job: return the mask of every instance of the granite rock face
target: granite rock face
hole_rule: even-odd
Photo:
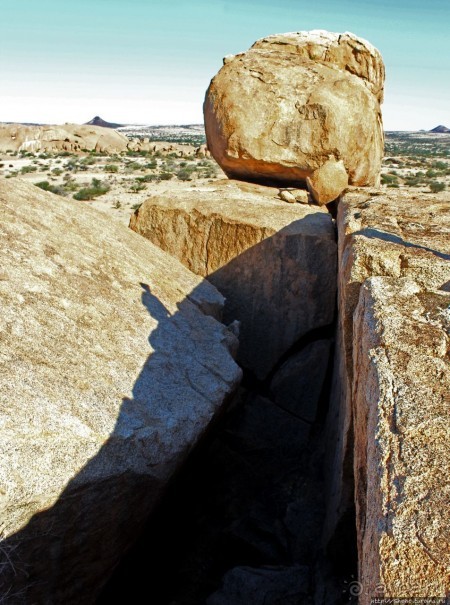
[[[354,339],[353,352],[354,374],[352,399],[355,427],[355,496],[357,519],[359,579],[365,590],[360,598],[361,605],[370,605],[372,596],[378,593],[390,597],[411,597],[447,596],[450,588],[450,558],[448,521],[450,517],[450,485],[447,479],[450,471],[450,427],[448,422],[450,385],[450,361],[448,355],[450,340],[450,293],[423,291],[416,282],[401,278],[375,277],[364,282],[354,317]]]
[[[348,193],[339,204],[337,221],[339,249],[337,358],[329,420],[329,441],[338,444],[327,464],[329,472],[329,508],[326,534],[328,539],[353,504],[355,483],[355,501],[358,513],[358,536],[361,582],[385,584],[387,596],[443,594],[442,586],[450,587],[439,564],[433,563],[433,550],[439,542],[431,529],[423,534],[423,514],[428,515],[429,526],[441,527],[442,506],[437,504],[445,492],[428,452],[434,452],[443,475],[448,474],[449,460],[441,445],[444,392],[449,378],[448,358],[445,354],[444,314],[436,318],[436,310],[446,304],[446,293],[450,291],[449,200],[446,194],[421,197],[406,193],[368,191]],[[415,564],[428,558],[429,584],[421,577]],[[432,465],[422,484],[418,478],[424,469],[423,460]],[[399,448],[404,448],[406,466],[399,459]],[[412,526],[407,532],[404,528],[408,523]],[[430,432],[426,426],[437,428]],[[420,559],[417,549],[424,555]]]
[[[15,151],[42,152],[54,152],[63,151],[76,152],[85,150],[109,153],[119,153],[127,150],[128,140],[126,136],[108,128],[93,126],[72,124],[37,126],[27,126],[20,124],[0,125],[0,151],[4,152],[10,150]]]
[[[225,59],[223,67],[213,79],[207,91],[204,106],[205,125],[208,147],[215,159],[229,177],[245,180],[270,180],[287,184],[309,179],[317,202],[322,204],[337,198],[347,184],[362,186],[378,184],[384,142],[380,106],[383,97],[384,67],[380,53],[366,41],[349,33],[339,34],[317,30],[270,36],[258,41],[247,51]]]
[[[130,546],[168,481],[237,386],[241,373],[229,351],[236,339],[219,321],[224,299],[211,284],[188,271],[178,261],[108,217],[77,202],[67,201],[16,179],[0,181],[1,231],[0,263],[1,337],[0,372],[0,470],[1,564],[0,591],[2,603],[80,603],[80,595],[89,595],[84,602],[92,602],[125,550]]]
[[[178,259],[194,273],[207,277],[225,297],[224,322],[229,323],[237,319],[241,324],[238,359],[246,367],[254,371],[259,378],[264,378],[282,355],[302,336],[313,329],[331,323],[334,317],[336,276],[336,247],[331,216],[325,210],[302,204],[286,204],[276,197],[279,190],[241,182],[224,181],[200,188],[191,188],[154,196],[148,199],[131,218],[130,227]]]

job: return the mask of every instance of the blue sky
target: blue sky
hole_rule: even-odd
[[[160,2],[144,0],[0,0],[0,121],[70,122],[83,123],[97,114],[110,121],[157,124],[201,123],[204,94],[210,80],[221,66],[223,55],[247,50],[256,39],[274,33],[325,28],[337,32],[350,31],[368,40],[382,52],[387,71],[386,94],[383,110],[385,129],[390,130],[430,129],[440,123],[450,127],[450,38],[448,31],[450,16],[450,0],[321,0],[167,0]]]

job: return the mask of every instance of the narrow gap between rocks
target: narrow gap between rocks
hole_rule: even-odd
[[[322,533],[326,509],[324,475],[325,428],[335,359],[333,337],[336,329],[334,324],[310,332],[291,347],[264,381],[258,381],[251,372],[245,371],[241,387],[223,416],[190,456],[187,465],[172,481],[156,512],[143,530],[139,541],[127,555],[106,586],[97,604],[105,605],[115,602],[150,603],[156,605],[262,605],[267,603],[282,605],[338,605],[355,602],[348,589],[356,575],[356,546],[354,509],[346,513],[328,545],[322,545]],[[298,392],[304,393],[301,401],[295,396]]]

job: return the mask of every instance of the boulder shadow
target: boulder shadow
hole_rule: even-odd
[[[211,310],[201,284],[177,304],[177,312],[171,313],[153,293],[150,284],[141,282],[141,302],[158,325],[147,338],[153,351],[148,357],[134,383],[131,398],[123,397],[113,430],[99,450],[68,483],[53,506],[33,515],[25,527],[0,541],[0,603],[4,605],[65,604],[93,604],[120,560],[136,541],[147,521],[158,507],[164,506],[164,492],[176,493],[177,474],[190,455],[191,464],[205,451],[201,445],[211,439],[221,413],[227,408],[239,377],[239,370],[231,362],[225,368],[217,355],[218,347],[236,348],[234,334],[223,328],[223,341],[210,346],[208,333],[191,328],[195,318],[203,309],[205,322],[217,322],[208,315]],[[284,248],[286,234],[295,234],[296,222],[242,253],[208,277],[210,283],[227,282],[224,294],[231,299],[231,305],[225,308],[225,322],[236,320],[232,289],[259,295],[275,296],[275,304],[280,307],[271,319],[276,339],[276,325],[281,326],[288,316],[280,310],[287,297],[301,309],[305,297],[321,296],[320,292],[331,287],[331,321],[335,303],[335,257],[333,262],[334,282],[315,290],[320,269],[317,258],[309,258],[306,244],[294,236]],[[289,275],[311,275],[311,289],[285,288],[286,268],[280,260],[281,250],[286,254]],[[252,322],[262,334],[252,347],[259,348],[268,335],[264,323],[268,316],[257,301],[252,312]],[[144,561],[142,572],[148,581],[153,604],[166,602],[151,590],[153,580],[156,588],[170,581],[170,574],[159,579]],[[321,243],[314,233],[317,219],[312,215],[300,220],[317,247]],[[266,266],[279,273],[270,281],[260,268]],[[124,587],[124,595],[132,593],[130,585]],[[149,559],[158,559],[158,552],[153,552]],[[158,536],[158,548],[164,541],[164,537]],[[203,417],[191,413],[202,409]],[[203,353],[208,349],[208,361]],[[275,358],[283,353],[277,350]]]

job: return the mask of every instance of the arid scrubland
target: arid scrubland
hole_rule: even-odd
[[[128,224],[131,213],[150,195],[172,190],[179,191],[188,186],[198,187],[225,177],[224,173],[207,151],[201,134],[196,130],[195,146],[187,144],[184,130],[172,140],[164,141],[155,136],[155,151],[130,150],[115,154],[94,151],[73,153],[67,151],[53,152],[7,151],[0,154],[0,177],[9,179],[20,178],[30,182],[45,190],[86,203]],[[387,132],[385,136],[385,153],[382,164],[381,179],[382,189],[407,191],[412,195],[444,192],[450,190],[450,133],[415,133]],[[132,141],[148,139],[148,130],[138,131],[131,129]],[[164,129],[163,134],[173,136],[173,129]],[[289,187],[283,187],[282,191],[289,191]]]
[[[9,179],[20,178],[30,182],[45,190],[86,203],[107,212],[127,224],[131,214],[150,194],[171,189],[179,190],[188,182],[192,185],[205,183],[220,177],[223,173],[214,161],[201,153],[195,156],[195,147],[186,147],[186,151],[132,151],[111,155],[95,152],[74,154],[69,152],[51,153],[13,152],[0,154],[0,176]],[[170,149],[173,145],[168,143],[165,147]]]

